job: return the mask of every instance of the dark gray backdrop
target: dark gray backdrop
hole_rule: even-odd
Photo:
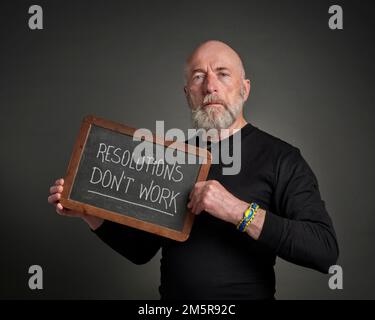
[[[1,2],[1,54],[0,75],[1,139],[0,298],[91,298],[158,299],[159,269],[159,254],[147,265],[135,266],[103,244],[81,221],[58,216],[47,202],[48,190],[56,178],[64,175],[81,120],[86,114],[93,114],[133,126],[154,129],[156,120],[165,120],[167,128],[188,128],[190,116],[183,93],[182,65],[186,55],[202,40],[219,39],[228,42],[241,54],[252,82],[251,95],[245,109],[246,118],[258,127],[299,147],[318,177],[321,193],[334,222],[341,250],[339,262],[344,271],[344,290],[334,292],[328,288],[328,276],[278,260],[277,265],[277,298],[316,299],[375,298],[373,289],[375,262],[373,251],[375,217],[374,206],[374,115],[374,12],[367,1],[94,1],[13,1]],[[344,10],[344,31],[333,31],[328,28],[328,7],[333,4],[341,4]],[[40,4],[44,11],[44,31],[31,31],[28,27],[28,7],[33,4]],[[28,289],[28,267],[34,264],[42,265],[44,272],[44,289],[38,292]]]

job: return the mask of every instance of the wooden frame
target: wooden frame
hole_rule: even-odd
[[[89,135],[91,126],[94,125],[114,131],[126,135],[133,136],[136,129],[117,123],[90,115],[84,118],[80,130],[79,134],[74,147],[65,178],[64,188],[60,202],[63,206],[76,211],[95,216],[129,226],[179,241],[185,241],[189,236],[195,215],[187,208],[187,212],[182,230],[181,232],[162,226],[121,214],[70,199],[70,196],[87,139]],[[201,165],[196,182],[206,180],[211,163],[211,154],[206,150],[191,145],[169,141],[165,141],[159,137],[153,136],[153,140],[146,138],[145,140],[161,145],[168,146],[173,142],[177,150],[203,157],[205,161]]]

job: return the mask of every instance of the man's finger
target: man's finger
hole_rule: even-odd
[[[72,217],[80,217],[82,216],[78,213],[67,208],[65,208],[59,203],[56,207],[56,212],[59,214],[63,216]]]
[[[199,193],[202,188],[205,185],[205,181],[201,181],[203,182],[197,182],[192,189],[189,195],[189,197],[191,200],[194,196],[194,194]]]
[[[63,185],[64,183],[64,179],[60,178],[61,179],[57,179],[55,182],[55,185],[58,186],[59,185]]]
[[[64,209],[61,209],[56,207],[56,212],[60,215],[66,215],[66,213]]]
[[[53,204],[55,203],[60,199],[61,195],[60,193],[56,193],[54,194],[49,196],[48,199],[48,203]]]
[[[71,210],[68,209],[63,207],[59,202],[56,206],[56,212],[60,214],[61,215],[68,216],[72,216]]]
[[[189,204],[190,204],[190,208],[193,208],[195,203],[196,203],[198,194],[195,190],[191,193]]]
[[[197,214],[197,208],[198,210],[200,200],[197,195],[196,195],[194,199],[192,201],[192,212],[195,214]]]
[[[203,208],[201,204],[199,204],[196,209],[195,214],[198,215],[203,211]]]
[[[63,191],[63,187],[60,185],[57,185],[50,187],[50,194],[59,193],[61,193]]]

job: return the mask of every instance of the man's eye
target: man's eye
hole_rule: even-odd
[[[193,77],[194,82],[195,81],[199,81],[204,79],[204,75],[202,74],[198,74],[194,76]]]
[[[218,74],[223,77],[229,76],[229,73],[221,72]]]

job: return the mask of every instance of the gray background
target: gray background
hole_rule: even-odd
[[[159,269],[159,254],[147,265],[136,267],[106,246],[81,221],[58,216],[47,202],[48,189],[57,177],[64,176],[81,120],[86,114],[93,114],[133,126],[154,129],[156,120],[165,120],[167,128],[188,128],[190,116],[183,93],[182,65],[186,55],[202,40],[218,39],[228,42],[241,53],[252,84],[251,95],[245,109],[245,115],[254,125],[299,147],[318,177],[321,193],[334,222],[341,250],[339,262],[344,271],[344,290],[334,292],[327,287],[329,276],[277,260],[277,299],[324,299],[375,298],[373,287],[375,263],[373,245],[374,213],[374,115],[374,14],[369,1],[163,1],[56,1],[32,1],[3,1],[1,7],[0,119],[1,155],[0,172],[1,208],[0,231],[0,298],[89,298],[158,299]],[[328,7],[333,4],[342,4],[344,11],[344,31],[331,31],[328,27]],[[31,4],[40,4],[44,10],[44,31],[31,31],[28,27],[28,9]],[[32,291],[28,289],[28,266],[40,264],[44,271],[44,290]]]

